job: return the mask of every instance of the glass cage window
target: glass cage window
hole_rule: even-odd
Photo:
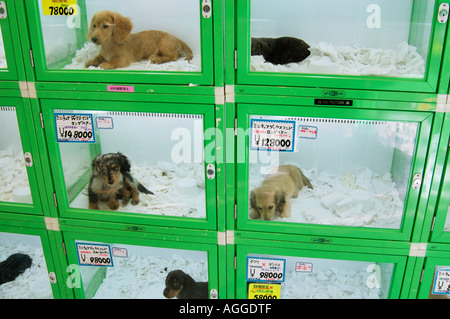
[[[168,71],[201,72],[201,34],[199,0],[177,0],[163,1],[133,0],[126,7],[121,0],[86,0],[81,8],[74,0],[68,7],[72,15],[60,15],[52,14],[48,7],[44,9],[41,1],[39,1],[40,19],[46,61],[48,69],[60,69],[71,70],[87,69],[92,70],[107,69],[147,71]],[[114,50],[126,50],[127,64],[118,61]],[[97,56],[101,56],[112,64],[92,63]],[[162,63],[160,56],[171,57],[168,62]],[[115,36],[121,33],[130,35],[122,39]],[[153,31],[161,31],[169,34],[164,36]],[[132,28],[129,33],[129,23],[126,19],[130,19]],[[100,13],[106,10],[114,13]],[[97,29],[97,23],[102,25]],[[141,44],[148,43],[147,47]]]
[[[157,215],[199,218],[206,218],[206,206],[203,152],[203,115],[156,113],[94,111],[79,111],[55,110],[54,114],[67,196],[70,208],[96,209]],[[131,197],[128,202],[122,188],[129,180],[130,174],[133,181],[133,188],[138,190],[138,203]],[[85,121],[73,131],[70,120],[72,116]],[[91,194],[98,195],[97,200],[91,198]],[[115,172],[113,166],[120,167]],[[126,161],[130,166],[127,170]],[[98,203],[98,208],[93,204]]]
[[[27,235],[0,232],[0,299],[47,299],[54,298],[49,280],[46,263],[40,238],[39,236]]]
[[[265,260],[275,259],[283,263],[284,269],[279,269],[283,274],[282,283],[275,280],[265,281],[265,279],[256,281],[252,279],[251,274],[247,274],[247,283],[258,282],[264,282],[277,284],[281,284],[280,299],[386,299],[389,295],[391,280],[395,264],[387,263],[371,262],[301,257],[264,255],[248,254],[247,263],[251,262],[255,258],[261,258]],[[251,266],[246,269],[250,273]]]
[[[296,223],[400,229],[408,187],[418,127],[417,123],[405,122],[297,117],[261,116],[250,116],[251,124],[249,159],[249,219],[257,219]],[[268,147],[265,127],[276,125],[288,127],[284,133],[292,137],[284,141],[290,147]]]
[[[0,140],[0,201],[6,202],[25,203],[32,204],[32,199],[25,162],[23,152],[20,133],[18,125],[15,107],[5,106],[0,106],[0,125],[8,134],[3,134]]]
[[[355,75],[389,77],[424,78],[427,63],[435,2],[426,0],[401,0],[397,1],[381,0],[338,0],[321,0],[317,1],[297,0],[285,0],[277,2],[277,6],[283,10],[273,10],[273,3],[268,0],[251,0],[250,29],[252,51],[250,59],[250,71],[261,72],[281,72],[311,74]]]
[[[169,298],[164,295],[166,278],[172,271],[179,270],[188,275],[197,282],[208,282],[208,253],[203,251],[185,250],[131,245],[95,243],[78,240],[76,242],[78,258],[83,286],[86,298],[101,299],[162,299]],[[94,255],[95,247],[101,247],[106,262],[100,263],[90,258]],[[205,292],[209,295],[206,284]],[[166,295],[170,296],[166,290]]]
[[[1,24],[0,27],[0,69],[7,69],[7,64],[5,52],[4,47],[3,36],[2,38]]]

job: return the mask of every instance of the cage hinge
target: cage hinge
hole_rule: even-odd
[[[41,113],[40,111],[39,116],[40,116],[41,128],[44,129],[44,124],[42,111]]]
[[[237,258],[238,257],[234,256],[234,268],[236,271],[237,267]]]
[[[7,13],[6,6],[4,1],[0,1],[0,19],[6,19],[7,17]]]
[[[203,0],[202,3],[202,14],[204,18],[210,18],[212,13],[212,4],[210,0]]]
[[[431,229],[430,231],[433,232],[434,230],[435,223],[436,219],[436,216],[434,216],[433,219]]]
[[[237,69],[237,50],[235,50],[234,53],[234,65],[235,63],[234,67],[236,71]]]
[[[44,217],[46,228],[48,230],[56,231],[60,231],[58,219],[56,218],[48,217]]]
[[[30,57],[31,67],[33,67],[34,69],[35,65],[34,62],[33,51],[31,50],[29,50]]]
[[[446,23],[448,19],[450,8],[449,4],[447,3],[442,3],[439,8],[438,15],[438,22],[441,23]]]
[[[66,246],[65,247],[65,243],[63,240],[62,245],[64,255],[67,255]]]
[[[411,257],[425,257],[426,255],[427,247],[427,243],[411,243],[409,255]]]
[[[237,217],[237,205],[235,202],[234,207],[234,218],[236,221]]]
[[[56,198],[56,193],[53,193],[54,203],[55,207],[58,207],[57,196]]]

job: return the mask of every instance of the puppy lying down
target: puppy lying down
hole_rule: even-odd
[[[251,193],[250,198],[250,202],[251,212],[250,217],[254,219],[272,220],[276,213],[280,215],[281,218],[291,217],[291,206],[290,199],[298,197],[298,192],[305,186],[311,189],[313,188],[310,182],[303,174],[300,168],[299,168],[294,165],[283,165],[278,167],[278,170],[267,176],[259,187],[255,188]]]
[[[93,59],[85,63],[85,67],[94,66],[98,66],[104,69],[113,69],[127,67],[132,63],[145,59],[149,59],[151,63],[158,64],[177,60],[183,52],[186,54],[186,60],[190,61],[193,57],[192,52],[188,45],[176,37],[164,31],[152,30],[131,34],[131,30],[133,26],[130,19],[121,15],[116,12],[104,10],[96,13],[92,18],[87,37],[88,40],[101,47],[99,54]]]
[[[251,55],[262,55],[265,61],[278,65],[281,64],[286,64],[294,62],[300,62],[307,58],[312,53],[308,50],[310,47],[307,43],[300,39],[292,37],[282,37],[278,38],[251,38]]]

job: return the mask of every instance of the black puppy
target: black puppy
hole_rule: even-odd
[[[25,254],[17,253],[10,256],[5,260],[0,263],[0,285],[1,285],[7,282],[13,281],[28,268],[31,267],[32,261],[31,257]]]
[[[119,208],[119,204],[118,199],[122,199],[123,205],[126,205],[131,197],[131,202],[134,206],[139,203],[139,192],[147,194],[154,194],[133,178],[130,172],[131,165],[127,157],[119,152],[115,153],[101,154],[96,156],[92,163],[92,173],[88,189],[89,203],[89,208],[99,210],[99,201],[107,201],[110,209],[115,210]]]
[[[308,50],[310,46],[305,42],[303,40],[292,37],[282,37],[278,38],[251,38],[251,55],[262,55],[266,61],[275,64],[285,64],[293,62],[300,62],[307,58],[312,53]]]
[[[166,298],[189,299],[208,299],[208,282],[196,282],[192,277],[180,270],[175,270],[170,272],[167,276],[165,281],[166,287],[164,290],[163,294]]]

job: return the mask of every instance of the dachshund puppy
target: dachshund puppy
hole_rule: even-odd
[[[32,266],[32,261],[31,257],[25,254],[18,253],[11,255],[4,261],[0,262],[0,285],[8,282],[13,281],[28,268]]]
[[[189,299],[208,299],[208,282],[196,282],[192,277],[185,273],[181,270],[175,270],[170,272],[167,276],[165,281],[166,287],[163,292],[163,294],[166,298]]]
[[[132,62],[136,62],[145,59],[149,59],[153,63],[158,64],[177,60],[184,50],[186,56],[186,60],[190,61],[193,57],[192,52],[188,45],[174,36],[166,32],[153,30],[140,32],[131,34],[132,24],[131,20],[115,12],[105,10],[96,13],[92,19],[87,36],[87,40],[102,47],[97,57],[85,63],[85,67],[92,66],[98,66],[104,69],[115,69],[129,66]]]
[[[89,203],[89,209],[99,210],[99,201],[108,201],[108,207],[113,210],[119,209],[119,204],[118,199],[122,199],[122,202],[125,206],[131,198],[131,202],[134,206],[139,203],[139,191],[146,194],[154,194],[133,178],[130,173],[131,164],[126,156],[119,152],[115,153],[101,154],[96,156],[92,163],[92,173],[88,189]]]
[[[251,55],[262,55],[266,61],[275,64],[285,64],[293,62],[300,62],[307,58],[312,53],[308,50],[310,46],[305,42],[303,40],[291,37],[283,37],[279,38],[251,38]]]
[[[250,201],[251,212],[250,217],[254,219],[272,220],[276,212],[283,218],[290,217],[291,213],[291,209],[290,198],[295,198],[298,196],[298,192],[305,186],[311,189],[313,188],[309,180],[305,177],[300,169],[293,165],[283,165],[278,167],[277,171],[267,176],[262,183],[260,187],[256,188],[251,192]]]

